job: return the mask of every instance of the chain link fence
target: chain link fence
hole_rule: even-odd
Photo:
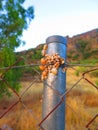
[[[0,86],[2,87],[1,92],[2,94],[2,91],[6,92],[2,86],[3,83],[9,93],[5,94],[0,100],[0,130],[50,130],[51,127],[54,130],[57,128],[59,130],[67,129],[65,130],[98,130],[98,66],[89,65],[81,64],[73,64],[69,62],[66,62],[66,41],[64,38],[57,36],[51,38],[46,40],[48,44],[44,46],[42,51],[44,58],[40,60],[42,64],[27,64],[28,62],[24,65],[19,66],[18,63],[24,58],[20,58],[11,66],[3,68],[0,68]],[[20,71],[22,74],[18,81],[12,81],[6,78],[6,74],[8,74],[12,69],[16,69],[17,74]],[[15,87],[16,82],[20,85],[20,90],[16,90]],[[44,93],[46,85],[49,93]],[[39,69],[39,65],[42,70],[42,74]],[[50,74],[54,74],[53,75],[52,81]],[[54,122],[56,118],[58,123]],[[57,124],[56,128],[53,126]],[[66,89],[64,88],[66,83]],[[58,124],[60,120],[60,126]],[[47,50],[47,45],[49,49]],[[49,98],[52,96],[54,98]],[[43,105],[44,103],[44,107],[42,107]],[[50,107],[51,105],[52,103],[52,107]],[[51,39],[53,42],[52,44]],[[46,55],[46,49],[47,53]],[[50,80],[49,78],[50,75]],[[62,79],[63,76],[63,81]],[[44,88],[43,86],[44,83]],[[43,115],[44,112],[44,117]]]
[[[50,112],[42,119],[42,110],[43,90],[43,83],[41,80],[41,74],[35,66],[39,67],[39,64],[33,64],[22,66],[17,66],[17,62],[21,61],[19,59],[15,64],[9,67],[5,68],[0,68],[0,70],[4,70],[2,74],[0,76],[0,83],[5,83],[11,93],[11,96],[9,97],[4,96],[3,99],[0,99],[0,130],[30,130],[38,130],[36,129],[42,130],[46,130],[43,125],[44,122],[48,119],[51,114],[55,114],[53,113],[58,110],[59,106],[64,102],[65,102],[63,98],[66,96],[66,123],[65,121],[66,126],[66,130],[98,130],[98,86],[96,82],[97,81],[97,77],[92,77],[93,73],[97,71],[98,71],[98,67],[90,66],[82,67],[82,65],[76,65],[68,63],[66,63],[67,69],[66,71],[67,75],[67,81],[66,86],[67,88],[64,94],[61,95],[58,91],[53,89],[53,83],[50,87],[50,85],[47,86],[60,98],[60,100]],[[4,77],[5,74],[12,69],[16,69],[14,68],[21,69],[23,73],[23,75],[18,82],[21,84],[21,88],[19,92],[18,92],[13,88],[15,87],[10,86],[9,81],[5,80]],[[81,71],[84,67],[84,73],[83,71],[79,73],[79,68]]]

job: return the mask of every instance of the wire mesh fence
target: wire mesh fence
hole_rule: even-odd
[[[19,66],[17,66],[17,63],[20,62],[20,58],[16,63],[11,66],[4,68],[0,68],[4,72],[0,73],[0,84],[4,83],[8,89],[11,94],[9,97],[5,96],[4,97],[0,99],[0,130],[32,130],[38,130],[36,129],[42,130],[46,130],[45,124],[44,124],[47,119],[58,110],[58,109],[64,101],[66,105],[66,120],[65,122],[66,130],[98,130],[98,86],[97,82],[98,80],[97,76],[92,76],[97,73],[98,69],[98,67],[96,66],[87,66],[83,65],[83,66],[78,64],[75,65],[70,63],[66,63],[66,65],[67,71],[66,69],[67,76],[66,91],[62,94],[58,91],[53,88],[54,83],[51,85],[46,82],[43,82],[50,88],[53,93],[59,97],[59,101],[52,110],[50,110],[48,114],[42,119],[42,112],[43,90],[43,83],[41,80],[41,72],[35,67],[37,66],[38,68],[39,64],[34,64]],[[17,91],[13,88],[15,87],[10,85],[9,81],[4,78],[4,74],[5,76],[11,69],[15,69],[16,67],[18,70],[22,70],[23,75],[22,76],[18,81],[21,87],[22,88],[18,91]],[[65,95],[66,97],[66,102],[64,99]],[[13,86],[15,83],[13,80]]]

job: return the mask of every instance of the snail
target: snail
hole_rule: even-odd
[[[48,69],[46,67],[45,69],[42,73],[41,80],[43,80],[47,78],[48,74]]]
[[[61,64],[64,64],[65,62],[65,60],[63,59],[61,59]]]
[[[46,55],[46,51],[48,47],[48,45],[44,45],[43,48],[42,53],[41,51],[43,57],[44,56]]]
[[[60,65],[60,62],[56,62],[54,65],[54,66],[57,70]]]
[[[58,73],[58,70],[61,64],[62,66],[65,62],[66,61],[62,58],[60,56],[58,53],[56,53],[52,55],[46,54],[46,51],[48,46],[46,45],[45,44],[42,51],[42,56],[43,54],[44,58],[41,58],[41,65],[39,67],[42,72],[41,79],[42,80],[48,79],[47,78],[49,73],[51,73],[55,75],[59,74]],[[62,71],[63,72],[67,71],[66,70],[65,66]]]
[[[42,73],[42,75],[47,76],[48,73],[48,69],[46,67],[45,69]]]
[[[47,50],[48,46],[48,45],[45,44],[43,47],[43,50]]]
[[[46,64],[46,62],[45,58],[41,58],[41,64],[44,65]]]
[[[41,56],[45,56],[46,52],[46,50],[42,50],[41,54],[43,55]]]
[[[45,66],[41,66],[43,65],[39,66],[39,67],[42,72],[45,68]]]
[[[57,75],[58,71],[57,68],[52,68],[51,71],[52,74]]]

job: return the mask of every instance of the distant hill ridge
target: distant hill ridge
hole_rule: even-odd
[[[67,46],[67,54],[69,55],[73,53],[74,57],[77,50],[76,49],[76,44],[77,44],[79,40],[88,41],[92,50],[96,50],[97,53],[98,49],[98,28],[96,29],[94,29],[90,31],[84,32],[84,33],[73,36],[74,37],[65,36],[67,39],[67,43],[68,41]],[[40,55],[40,53],[44,44],[41,44],[39,45],[35,48],[30,48],[32,49],[22,51],[17,53],[18,55],[22,55],[28,58],[32,58],[33,56],[30,55],[35,55],[36,53],[36,57],[35,60],[39,54]],[[98,52],[96,56],[98,59]],[[70,59],[72,57],[71,55]],[[40,58],[40,56],[38,57]]]
[[[71,50],[69,49],[74,49],[75,45],[77,42],[77,40],[81,39],[82,40],[86,40],[90,42],[88,43],[90,43],[92,48],[95,49],[93,48],[98,48],[98,29],[93,29],[93,30],[80,34],[76,35],[71,38],[68,36],[67,35],[68,44],[68,48],[67,48],[69,52]]]

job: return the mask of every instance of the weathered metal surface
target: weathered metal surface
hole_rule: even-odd
[[[61,95],[65,93],[66,86],[65,88],[66,82],[66,73],[62,71],[62,67],[59,67],[58,72],[58,73],[59,74],[55,75],[51,73],[49,73],[48,77],[44,82],[44,89],[43,106],[42,117],[45,118],[49,113],[61,100],[60,95],[59,97],[59,93]],[[65,130],[65,102],[64,100],[55,111],[51,114],[49,116],[43,123],[42,125],[45,130]],[[46,44],[48,44],[47,54],[52,55],[56,53],[58,53],[60,56],[61,57],[65,59],[66,61],[66,46],[67,42],[65,38],[61,36],[52,36],[48,38],[47,37]],[[65,100],[65,98],[63,99]]]

